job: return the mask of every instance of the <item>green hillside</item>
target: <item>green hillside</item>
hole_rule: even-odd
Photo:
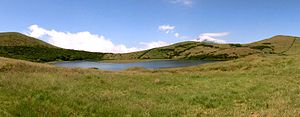
[[[44,62],[57,61],[64,60],[62,61],[81,60],[101,60],[103,55],[103,53],[97,53],[81,51],[72,50],[59,48],[54,46],[47,43],[31,37],[18,33],[8,32],[10,33],[0,33],[0,56],[5,57],[19,59],[37,62]]]
[[[0,46],[23,46],[38,47],[42,47],[55,48],[59,48],[52,45],[42,41],[25,35],[20,33],[14,32],[8,32],[6,33],[0,33]]]
[[[187,42],[183,42],[168,46],[143,51],[124,54],[106,54],[102,59],[198,59],[221,60],[227,60],[239,58],[255,54],[278,54],[288,50],[293,43],[296,37],[286,36],[275,36],[275,37],[257,42],[249,44],[210,44],[198,42],[193,42],[191,41]]]
[[[248,44],[216,44],[196,42],[191,41],[183,42],[163,47],[150,49],[148,50],[136,52],[121,54],[99,53],[81,51],[71,50],[59,48],[34,38],[18,33],[0,33],[0,56],[5,57],[20,59],[38,62],[45,62],[63,60],[63,61],[80,60],[131,60],[158,59],[190,59],[213,60],[230,60],[245,57],[250,55],[259,54],[281,54],[289,49],[294,42],[297,37],[287,36],[276,36],[271,38],[256,42]]]

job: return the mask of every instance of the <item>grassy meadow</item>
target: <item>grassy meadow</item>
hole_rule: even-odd
[[[5,58],[0,58],[0,116],[23,116],[27,117],[44,116],[107,116],[254,116],[300,116],[300,39],[293,41],[293,46],[288,48],[280,54],[256,54],[248,56],[244,58],[218,63],[214,63],[193,67],[153,70],[149,70],[140,68],[136,68],[120,71],[105,71],[90,69],[69,69],[56,67],[45,64],[33,63],[25,61]]]

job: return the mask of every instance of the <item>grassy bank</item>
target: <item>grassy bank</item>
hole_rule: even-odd
[[[59,68],[43,64],[32,63],[28,62],[4,58],[0,58],[0,116],[122,116],[126,115],[133,116],[237,116],[300,116],[300,65],[300,40],[296,41],[293,47],[283,54],[279,55],[253,55],[245,58],[219,63],[206,64],[202,66],[182,68],[158,70],[135,69],[113,72],[88,69],[71,69]]]

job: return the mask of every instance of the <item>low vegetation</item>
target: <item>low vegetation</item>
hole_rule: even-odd
[[[0,58],[0,116],[106,116],[210,116],[300,116],[300,46],[300,39],[294,39],[293,46],[287,47],[282,47],[282,52],[273,47],[273,50],[282,54],[260,54],[250,55],[239,59],[217,63],[212,63],[201,66],[169,69],[151,70],[140,68],[134,68],[123,71],[103,71],[91,69],[68,69],[55,67],[49,65],[5,58]],[[268,45],[275,46],[273,43]],[[245,46],[254,46],[250,44]]]
[[[81,51],[70,50],[66,49],[56,48],[38,47],[22,46],[0,46],[0,56],[5,57],[19,59],[31,61],[36,62],[42,62],[61,61],[65,61],[84,60],[102,60],[103,53],[97,53]]]

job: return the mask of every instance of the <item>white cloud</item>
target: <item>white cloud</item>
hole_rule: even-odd
[[[167,33],[167,34],[173,31],[176,27],[175,26],[167,25],[162,25],[157,28],[161,31],[163,31]]]
[[[178,33],[176,33],[173,35],[177,38],[181,37],[180,36],[180,34]]]
[[[47,30],[44,29],[39,27],[38,25],[31,25],[29,28],[29,29],[31,32],[30,31],[30,36],[38,38],[36,37],[40,37],[46,34]]]
[[[176,27],[177,26],[167,25],[162,25],[158,27],[159,30],[165,32],[167,34],[169,34],[177,38],[183,39],[187,38],[187,36],[183,36],[179,33],[175,31],[174,31]]]
[[[206,33],[200,34],[197,38],[192,40],[193,41],[205,42],[218,43],[223,44],[221,43],[226,43],[226,41],[218,38],[221,37],[229,35],[229,32],[219,32],[217,33]],[[166,33],[171,35],[177,38],[181,39],[185,39],[189,38],[189,37],[181,35],[181,34],[176,31],[174,31],[176,27],[177,26],[167,25],[161,25],[160,27],[159,25],[159,30],[162,31],[166,32]],[[187,39],[190,40],[192,39]]]
[[[169,43],[162,41],[158,41],[154,42],[147,42],[149,43],[141,42],[140,44],[145,46],[144,49],[148,49],[160,47],[170,45]]]
[[[193,0],[168,0],[172,3],[177,4],[181,4],[187,6],[189,6],[193,4]]]
[[[162,42],[162,41],[155,42],[143,43],[144,47],[139,48],[133,47],[129,48],[122,44],[115,44],[110,40],[101,35],[92,34],[89,32],[79,32],[75,33],[65,32],[61,32],[54,30],[49,30],[42,28],[37,25],[33,25],[29,27],[30,32],[26,34],[28,35],[36,38],[40,38],[53,45],[64,48],[68,49],[81,50],[95,52],[103,52],[120,53],[124,53],[137,51],[147,49],[149,49],[153,47],[158,47],[166,45],[166,42]]]
[[[229,35],[229,33],[227,32],[221,32],[219,33],[204,33],[199,35],[197,39],[196,39],[193,41],[205,42],[220,43],[220,44],[225,43],[226,43],[226,41],[221,39],[216,38],[219,37],[221,37]]]

